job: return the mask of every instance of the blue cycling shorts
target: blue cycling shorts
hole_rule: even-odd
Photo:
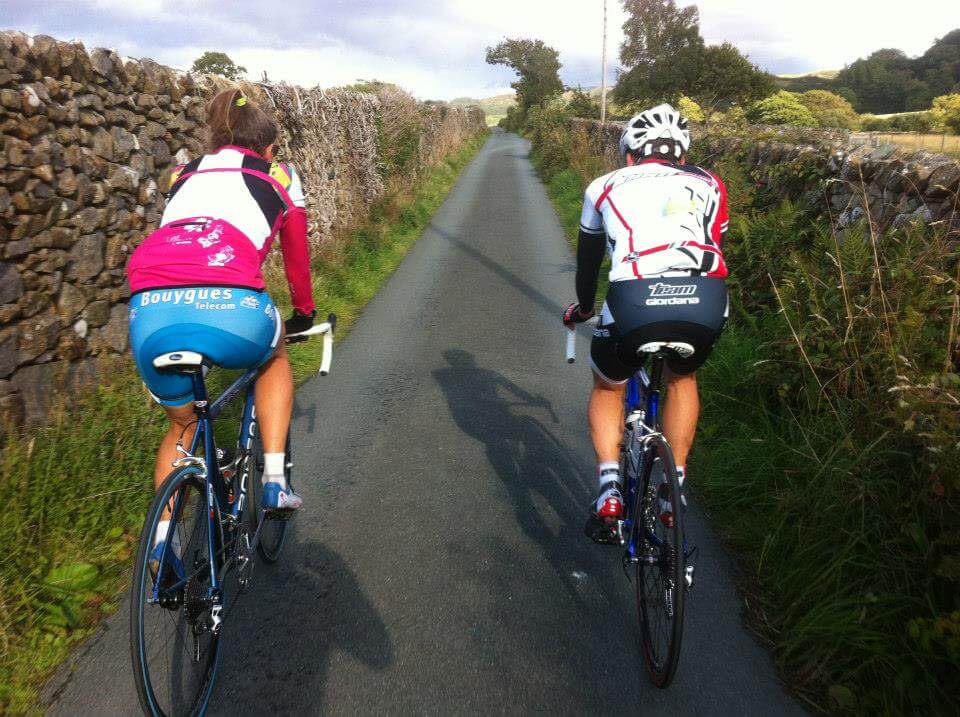
[[[191,377],[168,371],[157,371],[152,361],[161,354],[177,351],[192,351],[202,354],[214,364],[230,369],[248,369],[260,366],[273,354],[281,333],[282,324],[279,312],[266,292],[248,289],[224,287],[179,287],[181,288],[144,290],[133,295],[130,301],[130,341],[137,368],[148,389],[158,402],[167,406],[180,406],[194,400]]]

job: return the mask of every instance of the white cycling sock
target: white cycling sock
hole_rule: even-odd
[[[271,482],[279,483],[282,489],[287,487],[285,473],[285,452],[277,453],[264,453],[264,469],[261,478],[262,485]]]
[[[685,479],[685,465],[678,465],[676,468],[678,477],[678,481],[682,489]]]
[[[162,541],[166,539],[170,530],[170,520],[162,520],[158,522],[154,537],[154,547]],[[179,556],[181,551],[181,546],[179,533],[174,532],[170,540],[171,547],[176,555]]]
[[[165,539],[169,530],[170,520],[162,520],[158,522],[154,538],[154,545],[158,544]]]
[[[601,488],[607,483],[614,480],[619,484],[622,481],[619,473],[619,463],[614,461],[602,462],[597,464],[598,487]]]

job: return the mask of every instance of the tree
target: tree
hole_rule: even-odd
[[[857,60],[840,72],[836,80],[836,87],[850,89],[855,95],[857,102],[855,106],[857,111],[883,114],[922,109],[929,106],[932,99],[929,87],[915,76],[911,61],[902,51],[895,49],[881,49],[864,58]]]
[[[519,117],[514,117],[522,123],[524,117],[531,106],[539,105],[549,98],[559,94],[564,90],[559,75],[560,64],[558,51],[546,45],[541,40],[521,39],[505,39],[497,45],[486,49],[486,63],[504,65],[513,69],[519,78],[511,84],[517,95]]]
[[[780,91],[776,94],[754,103],[746,112],[747,119],[752,123],[761,124],[791,125],[811,127],[817,127],[818,123],[808,108],[803,105],[795,94],[785,91]]]
[[[572,90],[570,98],[566,108],[569,113],[574,117],[590,119],[599,119],[601,115],[600,105],[579,86],[574,90]]]
[[[223,52],[207,51],[193,63],[191,71],[197,73],[208,73],[220,75],[230,80],[236,80],[246,73],[247,69],[234,63],[230,57]]]
[[[960,91],[960,28],[938,39],[923,55],[914,61],[914,69],[916,74],[929,88],[933,95],[945,95]]]
[[[624,24],[625,41],[621,46],[621,62],[625,69],[620,76],[614,93],[618,103],[634,105],[665,101],[677,102],[682,94],[690,97],[702,106],[708,117],[718,109],[725,109],[736,103],[747,103],[770,94],[773,90],[772,78],[757,68],[730,43],[706,47],[700,33],[697,6],[677,8],[674,0],[622,0],[629,17]]]
[[[721,44],[707,47],[702,50],[702,58],[699,71],[694,84],[689,90],[690,96],[701,106],[708,117],[717,111],[726,110],[736,104],[745,105],[770,95],[774,90],[773,78],[767,73],[762,71],[745,56],[731,43],[726,42]]]
[[[660,63],[666,58],[670,58],[691,47],[703,47],[699,26],[699,11],[695,5],[678,9],[674,0],[623,0],[622,4],[628,16],[623,26],[625,38],[620,49],[620,60],[624,66],[631,69],[642,67],[649,69]]]
[[[799,102],[805,106],[822,127],[831,127],[847,129],[855,129],[859,123],[859,117],[849,101],[840,96],[825,90],[813,90],[797,95]]]
[[[960,93],[941,96],[934,99],[933,104],[933,108],[930,114],[936,127],[944,131],[950,131],[955,134],[960,134]]]
[[[628,17],[623,26],[625,39],[620,48],[620,61],[624,68],[619,77],[614,92],[615,99],[622,104],[650,103],[664,100],[677,101],[681,93],[695,81],[702,64],[703,39],[700,35],[698,9],[694,6],[678,9],[674,0],[621,0]]]

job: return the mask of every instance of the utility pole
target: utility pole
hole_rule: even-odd
[[[606,119],[606,98],[607,88],[606,84],[607,76],[607,0],[603,0],[603,31],[602,54],[601,94],[601,124],[604,124]]]

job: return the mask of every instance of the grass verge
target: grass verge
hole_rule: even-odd
[[[72,409],[57,411],[53,424],[0,447],[0,502],[4,508],[0,537],[0,713],[38,712],[37,693],[53,670],[118,604],[147,506],[152,495],[151,479],[154,450],[166,427],[163,416],[146,394],[129,359],[114,357],[101,365],[101,375],[110,378],[78,398]],[[422,232],[464,168],[486,139],[481,135],[420,176],[415,190],[390,193],[372,209],[369,223],[351,233],[336,261],[314,265],[314,294],[319,310],[338,314],[338,339],[345,333]],[[321,341],[291,346],[291,360],[298,383],[314,374],[319,364]],[[286,316],[290,308],[281,269],[267,270],[267,282]],[[222,384],[226,377],[213,378],[214,384]]]

